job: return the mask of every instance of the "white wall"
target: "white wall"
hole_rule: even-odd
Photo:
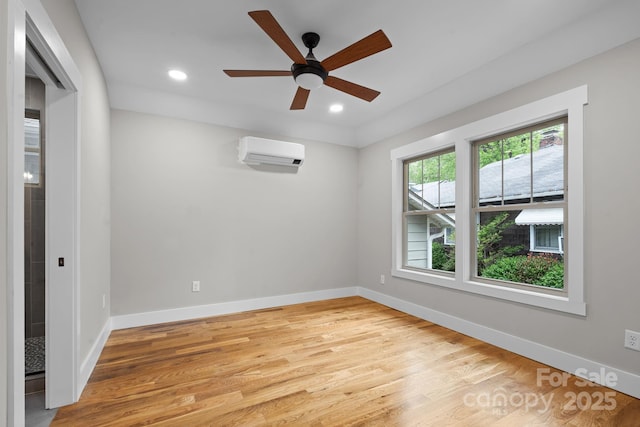
[[[81,118],[80,197],[80,273],[79,284],[80,316],[79,359],[81,363],[85,360],[109,317],[108,297],[110,292],[110,111],[106,85],[101,69],[72,0],[42,0],[42,3],[70,53],[82,76],[83,88],[80,101]],[[102,295],[107,297],[107,307],[102,308]]]
[[[119,315],[351,286],[356,284],[356,240],[357,152],[354,148],[302,140],[306,148],[306,161],[299,170],[285,168],[260,170],[239,163],[237,159],[237,138],[249,133],[238,129],[118,110],[112,112],[112,315]],[[201,293],[191,293],[192,280],[201,280]],[[278,135],[253,135],[278,139]]]
[[[640,180],[640,169],[637,165],[640,151],[637,102],[640,97],[640,39],[501,95],[365,148],[359,152],[358,235],[358,284],[365,287],[491,328],[636,374],[640,374],[639,353],[623,348],[624,328],[640,331],[640,317],[637,304],[640,298],[637,274],[637,249],[640,236],[637,217],[640,206],[637,187]],[[584,84],[589,85],[589,105],[585,107],[585,265],[587,317],[575,316],[395,278],[389,278],[384,286],[378,285],[380,273],[390,277],[391,262],[390,169],[389,153],[391,149]]]

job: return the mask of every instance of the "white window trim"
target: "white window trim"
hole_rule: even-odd
[[[549,309],[586,316],[583,269],[584,250],[583,231],[584,198],[583,193],[583,107],[588,101],[588,87],[584,85],[478,121],[391,150],[392,190],[392,265],[391,272],[393,276]],[[568,293],[560,295],[539,292],[534,289],[518,289],[473,281],[471,244],[463,240],[463,236],[471,236],[472,164],[472,141],[555,118],[563,115],[568,115],[568,135],[567,184],[571,190],[567,200],[568,218],[564,231],[566,252],[565,287]],[[402,265],[403,232],[402,217],[404,188],[403,181],[403,161],[451,147],[456,148],[456,271],[453,277],[431,272],[406,269]]]

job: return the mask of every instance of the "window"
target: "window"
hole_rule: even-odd
[[[455,228],[453,227],[446,227],[445,230],[444,240],[444,244],[447,245],[452,246],[450,245],[455,245]],[[454,215],[450,215],[454,220]]]
[[[583,109],[587,101],[587,86],[582,86],[442,133],[392,150],[392,276],[535,306],[582,315],[586,313],[583,278]],[[532,279],[527,273],[538,268]]]
[[[535,252],[540,252],[563,253],[562,234],[562,225],[530,225],[531,233],[531,242],[530,251]]]
[[[410,268],[446,271],[455,271],[455,253],[453,249],[446,246],[447,233],[451,236],[452,231],[455,227],[455,154],[451,149],[441,153],[437,153],[415,159],[410,159],[404,162],[404,229],[404,247],[403,266]]]
[[[25,114],[24,124],[25,144],[25,160],[24,183],[31,186],[40,186],[41,162],[41,138],[39,113],[37,111],[27,110]]]
[[[564,174],[565,154],[568,144],[566,132],[567,116],[473,142],[474,186],[473,215],[475,219],[475,278],[499,285],[518,286],[536,286],[555,291],[564,291],[564,256],[559,249],[560,228],[564,224],[566,192]]]

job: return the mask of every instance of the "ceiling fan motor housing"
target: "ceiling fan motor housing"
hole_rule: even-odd
[[[313,54],[312,49],[318,45],[320,37],[317,33],[307,32],[302,35],[302,41],[309,51],[306,57],[306,64],[302,64],[294,63],[291,68],[294,79],[299,86],[305,89],[314,89],[321,86],[328,75],[328,73],[316,59]]]

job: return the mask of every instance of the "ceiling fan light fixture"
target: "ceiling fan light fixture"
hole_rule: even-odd
[[[293,64],[292,69],[292,74],[297,85],[308,90],[316,89],[322,86],[328,74],[322,67],[318,61],[308,60],[306,64]]]
[[[319,75],[312,73],[308,72],[306,73],[302,73],[298,75],[295,79],[296,83],[301,87],[308,90],[316,89],[322,86],[324,81]]]

